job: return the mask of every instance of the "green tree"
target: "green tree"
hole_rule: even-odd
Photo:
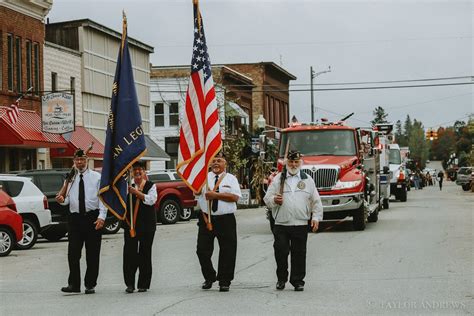
[[[399,146],[408,146],[407,141],[407,139],[403,133],[403,130],[402,125],[400,120],[397,120],[397,121],[395,125],[395,139]]]
[[[429,156],[429,143],[425,138],[425,134],[422,122],[415,119],[410,129],[410,134],[408,140],[408,144],[410,148],[410,157],[417,162],[418,167],[422,170],[425,166],[425,163]]]
[[[407,115],[404,124],[404,132],[405,140],[408,141],[410,133],[411,133],[412,123],[411,119],[409,115]]]
[[[243,127],[238,131],[237,135],[232,135],[228,132],[226,133],[227,137],[223,142],[223,148],[226,155],[226,159],[228,164],[228,171],[234,174],[238,175],[240,170],[246,166],[249,160],[248,152],[250,151],[250,136],[246,129]]]
[[[388,115],[383,107],[379,106],[375,108],[373,112],[374,118],[371,122],[372,124],[373,125],[381,123],[388,123],[387,119]]]

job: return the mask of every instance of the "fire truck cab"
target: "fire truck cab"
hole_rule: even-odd
[[[353,226],[355,230],[364,230],[368,221],[377,222],[380,205],[378,177],[380,169],[378,151],[376,147],[377,132],[372,130],[363,130],[347,126],[342,122],[309,125],[294,123],[288,128],[281,130],[278,166],[279,170],[282,170],[285,151],[287,144],[290,150],[299,150],[302,155],[302,163],[301,170],[314,179],[317,188],[322,200],[324,213],[324,220],[342,219],[350,215],[353,219]]]

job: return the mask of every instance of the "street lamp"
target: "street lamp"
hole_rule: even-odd
[[[331,72],[331,66],[329,66],[327,70],[322,71],[314,73],[313,68],[311,65],[310,69],[311,87],[311,123],[314,122],[314,100],[313,83],[313,79],[317,77],[322,74],[326,73]]]
[[[266,125],[266,121],[262,114],[260,114],[256,122],[257,123],[257,127],[260,129],[264,129]]]

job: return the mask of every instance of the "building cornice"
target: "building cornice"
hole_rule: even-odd
[[[34,18],[43,22],[44,19],[51,9],[53,4],[53,0],[0,0],[0,6],[2,6],[20,13]]]

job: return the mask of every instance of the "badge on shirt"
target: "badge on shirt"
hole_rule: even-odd
[[[297,185],[297,188],[301,190],[304,190],[306,185],[305,185],[304,181],[299,181]]]

